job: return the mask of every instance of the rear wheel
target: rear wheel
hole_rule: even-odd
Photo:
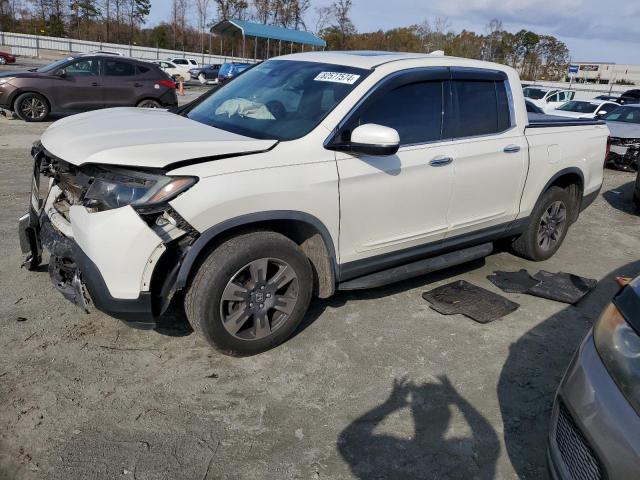
[[[525,258],[536,261],[543,261],[553,256],[560,247],[567,233],[571,220],[575,218],[574,207],[574,202],[567,189],[554,186],[548,189],[542,196],[534,208],[527,229],[513,242],[512,247],[515,253]]]
[[[137,105],[138,108],[162,108],[161,104],[157,101],[152,99],[147,99],[140,101]]]
[[[0,57],[0,65],[4,65],[8,62],[7,61],[4,57]]]
[[[185,308],[188,319],[195,331],[199,332],[214,348],[228,355],[253,355],[272,348],[283,342],[294,332],[306,313],[312,294],[313,278],[310,262],[295,243],[286,237],[273,232],[254,232],[240,235],[227,241],[214,250],[199,268],[185,297]]]
[[[14,112],[23,120],[29,122],[38,122],[46,119],[50,111],[49,105],[45,97],[39,94],[31,92],[27,92],[18,96],[14,104]]]

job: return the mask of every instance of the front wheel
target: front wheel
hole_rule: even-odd
[[[515,253],[520,256],[535,261],[541,261],[549,259],[557,252],[565,238],[571,221],[575,217],[574,210],[574,202],[567,189],[554,186],[548,189],[542,196],[534,208],[527,229],[513,242],[512,247]]]
[[[282,235],[272,232],[260,231],[240,235],[227,241],[215,249],[205,260],[197,271],[185,298],[185,308],[188,319],[195,331],[199,333],[215,348],[225,354],[239,356],[256,354],[274,347],[285,341],[295,330],[303,319],[309,305],[312,293],[313,279],[310,262],[295,243]]]
[[[203,85],[206,84],[207,81],[205,75],[202,73],[200,73],[198,77],[199,82]]]
[[[7,61],[4,57],[0,57],[0,65],[4,65],[8,62]]]
[[[27,122],[39,122],[46,119],[50,111],[48,102],[42,95],[35,93],[28,92],[18,96],[14,104],[14,111],[21,119]]]

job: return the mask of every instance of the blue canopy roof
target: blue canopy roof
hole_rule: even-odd
[[[211,28],[211,32],[219,35],[228,36],[244,36],[264,38],[309,45],[326,48],[326,42],[322,39],[308,32],[285,28],[276,26],[250,22],[242,20],[228,19],[220,22]]]

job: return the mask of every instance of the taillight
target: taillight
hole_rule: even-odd
[[[607,139],[605,155],[605,165],[607,161],[611,150],[611,139],[610,135]]]
[[[175,89],[176,87],[176,83],[173,81],[168,79],[164,79],[157,82],[157,85],[167,88],[170,88]]]

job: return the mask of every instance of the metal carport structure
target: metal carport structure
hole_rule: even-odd
[[[282,42],[289,43],[292,52],[294,44],[301,44],[303,52],[305,45],[314,48],[326,48],[326,42],[322,39],[311,33],[277,26],[257,23],[234,19],[226,19],[218,23],[211,28],[211,33],[224,37],[242,38],[242,56],[246,58],[245,47],[247,37],[254,39],[254,59],[257,59],[258,39],[261,38],[266,40],[266,46],[267,55],[270,50],[270,41],[278,41],[278,55],[282,50]]]

